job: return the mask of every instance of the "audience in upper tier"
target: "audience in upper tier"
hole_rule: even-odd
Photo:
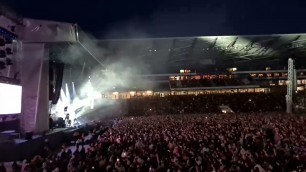
[[[193,87],[203,87],[222,86],[234,86],[243,85],[247,85],[249,81],[246,83],[243,82],[238,79],[233,78],[229,78],[225,79],[226,78],[221,79],[217,78],[218,79],[197,79],[179,80],[172,80],[170,81],[170,85],[172,88],[176,88]]]
[[[237,93],[235,94],[219,94],[197,95],[198,96],[192,95],[171,96],[163,97],[156,97],[134,98],[127,101],[128,105],[128,113],[132,115],[153,115],[160,114],[158,115],[171,114],[192,114],[215,113],[221,113],[219,106],[223,105],[228,106],[235,112],[262,112],[283,111],[286,104],[285,99],[285,95],[279,94],[250,93]]]

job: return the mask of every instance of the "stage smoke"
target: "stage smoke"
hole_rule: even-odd
[[[101,95],[108,95],[112,96],[114,92],[121,92],[125,90],[135,91],[154,87],[153,82],[149,82],[149,80],[144,78],[134,77],[143,74],[151,73],[151,70],[144,60],[142,56],[134,56],[125,52],[131,52],[143,46],[145,42],[132,40],[127,40],[125,44],[121,46],[109,44],[107,48],[101,46],[97,43],[95,38],[83,32],[84,33],[78,34],[83,36],[79,43],[83,46],[73,46],[67,50],[61,53],[61,57],[60,60],[72,68],[69,73],[66,69],[65,71],[63,81],[65,83],[72,83],[72,97],[70,94],[68,85],[66,84],[64,89],[67,92],[61,91],[61,99],[52,112],[60,111],[67,105],[71,117],[73,114],[75,118],[81,117],[89,114],[98,109],[104,109],[103,113],[108,114],[114,114],[114,108],[109,108],[112,106],[118,106],[117,101],[113,100],[109,97],[106,98]],[[152,41],[146,41],[146,45],[153,47]],[[91,52],[84,56],[84,51],[88,51],[87,50]],[[116,49],[115,52],[110,53],[111,49]],[[88,57],[90,53],[92,58]],[[95,114],[100,118],[99,114]],[[77,68],[73,66],[78,65]]]

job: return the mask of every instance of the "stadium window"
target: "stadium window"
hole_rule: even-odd
[[[193,91],[188,91],[188,93],[186,94],[191,95],[195,95],[195,92]]]
[[[250,74],[251,77],[256,77],[258,75],[256,74]]]
[[[145,95],[150,96],[151,96],[153,95],[153,91],[149,90],[145,92]]]
[[[181,68],[180,73],[184,73],[184,70],[182,69]]]
[[[249,94],[250,93],[253,93],[255,91],[253,90],[255,89],[252,88],[248,89]]]
[[[200,80],[201,78],[202,77],[198,75],[196,76],[195,77],[196,80]]]
[[[264,92],[265,89],[263,88],[255,88],[255,92],[260,93],[260,92]]]
[[[233,72],[237,71],[237,68],[229,68],[228,70],[229,72]]]
[[[187,95],[188,94],[187,91],[181,91],[181,95]]]
[[[302,84],[301,80],[297,80],[297,84],[300,85]]]
[[[279,77],[279,73],[274,73],[274,77]]]
[[[266,67],[266,71],[269,71],[271,68],[270,67]]]
[[[279,80],[278,86],[279,85],[286,85],[286,81],[284,80]]]
[[[226,75],[219,75],[218,77],[219,79],[223,79],[226,78]]]
[[[267,76],[268,77],[272,77],[272,74],[268,73]]]
[[[287,77],[289,75],[286,73],[282,73],[283,78],[284,77]]]
[[[263,77],[265,75],[262,74],[258,74],[258,77]]]
[[[196,94],[203,94],[203,91],[201,90],[196,92],[198,93]]]
[[[175,80],[175,77],[171,76],[170,79],[170,80],[174,81],[172,80]]]
[[[216,79],[218,77],[215,75],[210,75],[210,79]]]
[[[302,91],[306,89],[302,86],[298,86],[300,87],[297,87],[297,91]]]
[[[246,93],[247,91],[247,89],[238,89],[238,92],[241,93]]]

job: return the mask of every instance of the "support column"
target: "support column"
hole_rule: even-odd
[[[296,72],[294,67],[294,63],[293,59],[289,58],[288,61],[288,72],[287,87],[286,104],[286,112],[288,113],[292,113],[293,104],[292,97],[293,99],[293,94],[296,90]]]
[[[49,56],[47,46],[43,43],[26,43],[22,45],[21,70],[21,81],[23,89],[22,98],[22,106],[21,123],[21,127],[24,133],[27,132],[41,133],[48,130],[49,126],[48,104],[49,102],[49,60]]]

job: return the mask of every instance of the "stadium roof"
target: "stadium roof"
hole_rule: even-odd
[[[290,57],[296,60],[296,64],[297,68],[306,68],[306,34],[285,34],[281,35],[261,35],[239,36],[210,36],[188,37],[162,38],[127,39],[99,40],[88,43],[88,38],[84,39],[80,35],[80,44],[75,46],[72,51],[65,52],[66,56],[71,52],[75,56],[77,49],[82,49],[78,56],[82,56],[82,60],[76,60],[76,57],[65,57],[68,62],[74,61],[73,65],[83,65],[84,61],[93,68],[104,63],[106,67],[107,64],[124,59],[130,61],[135,62],[135,65],[144,64],[149,68],[150,73],[175,73],[182,69],[187,69],[194,70],[198,72],[207,72],[224,71],[228,68],[235,67],[239,70],[265,70],[266,67],[271,67],[271,69],[284,69],[287,65],[287,59]],[[56,47],[64,48],[61,45]],[[85,56],[95,56],[91,58]],[[73,44],[65,44],[70,46]],[[130,65],[134,63],[127,63]]]
[[[129,58],[133,58],[142,60],[151,67],[152,71],[159,73],[164,72],[178,71],[180,69],[194,69],[198,71],[203,71],[220,70],[231,67],[237,67],[238,69],[249,70],[262,70],[268,66],[275,69],[282,69],[287,66],[287,59],[290,57],[296,60],[297,68],[306,68],[306,34],[287,34],[283,35],[262,35],[240,36],[210,36],[188,37],[140,39],[99,40],[97,44],[107,50],[107,52],[103,58],[114,57],[116,54],[123,55]],[[159,69],[164,67],[167,71],[159,71]]]

